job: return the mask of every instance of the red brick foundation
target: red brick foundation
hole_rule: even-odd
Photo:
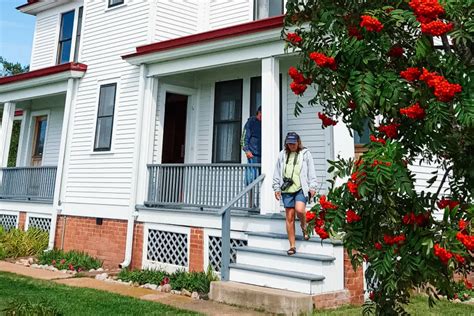
[[[18,229],[23,230],[25,229],[26,225],[26,212],[19,212],[18,223]]]
[[[202,228],[196,228],[192,227],[190,234],[190,245],[189,268],[190,271],[203,271],[204,263],[204,233]]]
[[[341,306],[350,304],[350,294],[348,290],[339,291],[320,295],[313,296],[313,302],[316,309],[327,309],[336,308]]]
[[[350,303],[356,305],[361,305],[364,301],[364,281],[363,270],[361,266],[355,272],[354,270],[347,252],[344,252],[344,287],[348,290],[349,294]]]
[[[123,220],[103,219],[101,225],[96,223],[96,218],[68,216],[58,216],[55,240],[55,247],[59,249],[84,251],[93,256],[103,260],[105,267],[116,268],[125,259],[125,254],[127,227],[127,221]],[[143,223],[136,223],[135,226],[132,259],[132,267],[141,267],[142,248],[143,238]]]

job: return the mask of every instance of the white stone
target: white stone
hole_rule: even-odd
[[[182,289],[181,292],[182,295],[186,296],[191,297],[192,293],[189,291],[185,289]]]
[[[157,290],[158,286],[159,285],[153,284],[149,284],[149,287],[148,288],[153,290]]]
[[[108,274],[106,273],[101,273],[103,274],[99,274],[95,276],[95,279],[99,280],[103,280],[102,281],[107,279],[108,278]]]
[[[161,285],[157,287],[157,291],[160,291],[161,293],[162,289],[162,286]]]
[[[99,268],[95,270],[98,272],[102,272],[105,270],[103,268]]]
[[[182,294],[182,292],[177,290],[171,290],[170,292],[171,294],[180,295]]]
[[[166,284],[162,286],[161,291],[167,293],[169,293],[171,290],[171,286],[170,284]]]
[[[64,270],[60,270],[60,272],[66,274],[67,272],[67,270],[63,269]]]
[[[91,273],[96,271],[97,270],[91,269],[88,271]]]
[[[201,299],[200,298],[198,292],[192,292],[191,298],[197,300]]]
[[[29,267],[37,269],[38,267],[39,269],[39,265],[37,264],[33,264]]]

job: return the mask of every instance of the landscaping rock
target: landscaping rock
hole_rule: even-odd
[[[138,287],[141,285],[137,282],[133,282],[132,285],[134,287]]]
[[[209,296],[208,293],[205,293],[200,295],[200,299],[205,300],[209,300]]]
[[[159,285],[154,284],[150,284],[149,287],[149,289],[156,290],[157,290],[158,286]]]
[[[98,272],[102,272],[105,270],[103,268],[99,268],[95,270]]]
[[[60,272],[66,274],[67,272],[67,270],[65,269],[61,270],[60,271]]]
[[[27,259],[29,264],[31,265],[34,264],[35,260],[35,259],[31,257]]]
[[[170,293],[173,294],[177,295],[181,295],[181,291],[175,290],[171,290]]]
[[[198,293],[196,292],[192,292],[191,297],[192,299],[199,300],[200,298]]]
[[[108,278],[108,274],[107,273],[104,273],[96,275],[95,279],[104,281],[105,280]]]
[[[96,271],[97,270],[91,269],[90,268],[89,272],[92,273]]]
[[[158,286],[156,290],[161,292],[162,290],[162,286],[160,286],[162,285]]]
[[[182,295],[186,296],[191,297],[192,293],[189,291],[185,289],[182,289],[181,292]]]
[[[166,284],[162,286],[161,291],[167,293],[171,292],[171,286],[170,284]]]
[[[39,265],[37,264],[33,264],[29,267],[37,269],[39,268]]]

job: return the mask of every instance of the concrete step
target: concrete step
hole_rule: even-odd
[[[281,270],[293,272],[311,271],[311,273],[324,276],[324,291],[335,291],[342,290],[344,285],[342,265],[342,262],[338,262],[334,256],[321,255],[317,254],[297,253],[291,256],[287,255],[286,251],[244,246],[236,248],[237,252],[237,258],[236,262],[239,264],[251,265],[261,267],[273,267]]]
[[[325,278],[324,276],[315,274],[282,270],[271,267],[263,267],[259,266],[235,263],[230,265],[230,281],[232,281],[278,289],[282,289],[297,292],[308,294],[320,294],[323,290],[323,282]]]
[[[310,295],[263,287],[233,282],[212,282],[209,295],[210,299],[220,302],[264,311],[275,314],[294,315],[304,315],[311,314],[313,309],[313,301]]]
[[[317,237],[313,237],[306,241],[302,236],[298,235],[296,237],[297,242],[296,243],[297,253],[317,254],[337,257],[335,254],[335,248],[342,248],[342,242],[337,240],[322,240]],[[248,246],[260,248],[284,251],[288,250],[289,244],[286,234],[265,232],[248,232]]]

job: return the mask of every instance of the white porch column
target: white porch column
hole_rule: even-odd
[[[0,167],[7,167],[9,151],[10,144],[12,132],[13,123],[15,111],[15,103],[7,102],[4,104],[2,121],[0,135]]]
[[[262,59],[262,173],[266,175],[262,185],[261,196],[261,214],[275,213],[279,212],[279,203],[275,200],[272,185],[273,172],[280,148],[279,142],[280,126],[279,87],[279,60],[274,57]]]
[[[351,136],[347,127],[344,123],[340,122],[338,124],[332,127],[332,136],[333,152],[333,156],[331,159],[335,160],[339,156],[344,159],[355,158],[354,140],[352,136]],[[344,179],[338,178],[335,185],[341,185],[348,180]]]

